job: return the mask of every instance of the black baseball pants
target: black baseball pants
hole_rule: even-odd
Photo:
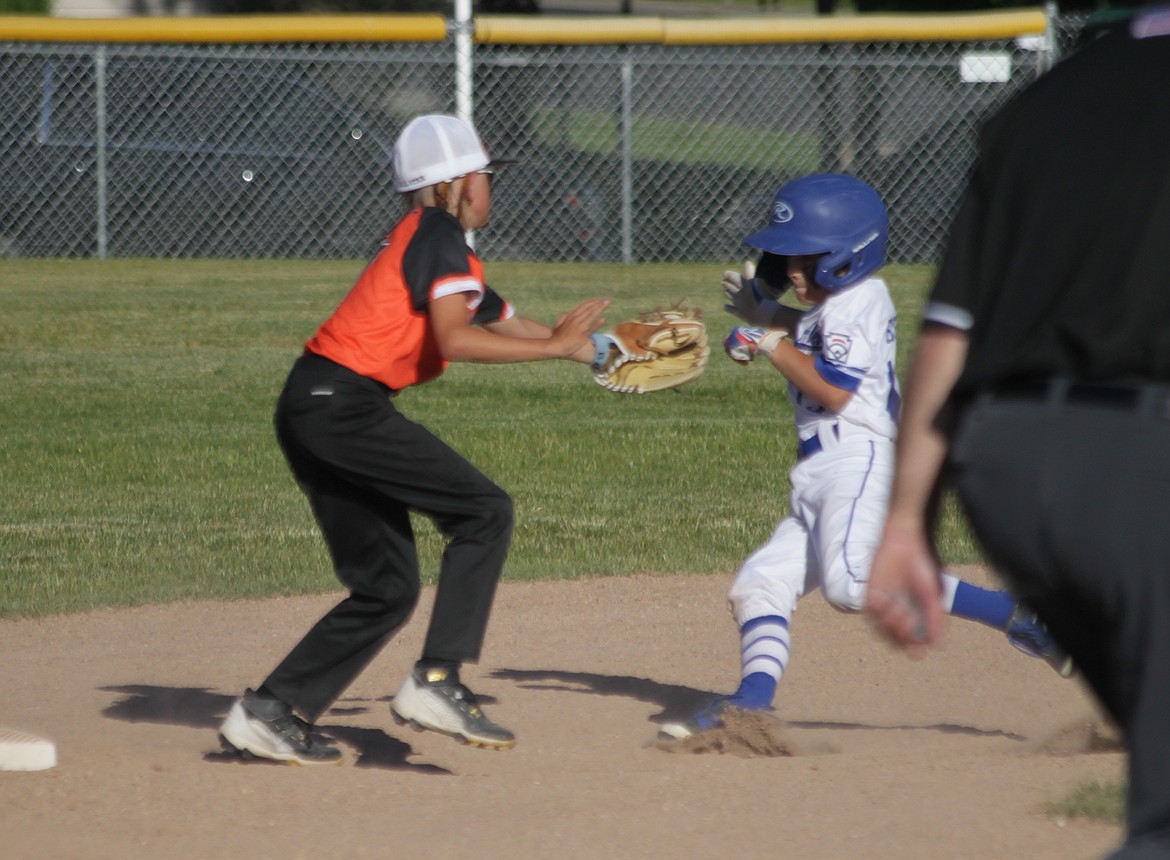
[[[951,465],[958,495],[987,557],[1012,584],[1015,592],[1039,614],[1124,733],[1129,749],[1128,840],[1114,858],[1170,858],[1170,386],[1089,386],[1051,383],[1041,390],[1007,391],[978,398],[960,420],[951,449]]]
[[[323,358],[307,354],[296,361],[275,410],[276,434],[289,465],[308,500],[328,546],[337,577],[351,593],[318,621],[263,683],[309,721],[316,721],[410,617],[420,594],[418,562],[409,513],[414,510],[429,516],[448,541],[442,558],[435,601],[423,651],[425,658],[461,662],[478,658],[512,532],[513,514],[511,498],[465,459],[422,426],[404,417],[392,404],[387,387]]]

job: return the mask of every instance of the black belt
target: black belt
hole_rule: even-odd
[[[371,377],[360,374],[346,366],[326,357],[313,352],[306,348],[298,359],[298,363],[306,367],[311,367],[350,377],[356,382],[365,387],[375,389],[388,396],[393,397],[397,395],[398,391]]]
[[[1051,379],[1013,381],[1002,384],[984,392],[978,399],[994,402],[1034,402],[1055,405],[1065,404],[1104,408],[1133,413],[1152,414],[1170,420],[1170,383],[1095,383],[1056,378]]]

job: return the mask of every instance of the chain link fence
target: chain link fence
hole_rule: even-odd
[[[897,262],[935,262],[974,152],[975,131],[981,119],[1046,69],[1052,58],[1040,39],[967,43],[780,44],[733,46],[599,45],[477,45],[473,84],[476,125],[493,153],[522,161],[497,178],[492,224],[476,236],[477,247],[492,260],[710,261],[739,259],[745,251],[739,240],[766,220],[768,202],[780,182],[821,169],[847,171],[875,185],[887,200],[892,216],[890,258]],[[391,185],[391,144],[404,123],[419,112],[455,112],[454,53],[449,43],[277,45],[0,44],[0,254],[28,256],[361,258],[370,254],[401,210]]]

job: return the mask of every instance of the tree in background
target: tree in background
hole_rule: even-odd
[[[453,14],[453,0],[208,0],[209,11],[223,14],[288,14],[301,12],[418,13]],[[1015,8],[1025,5],[1025,0],[812,0],[813,7],[818,14],[832,14],[838,11],[918,13],[980,11]],[[474,0],[475,12],[479,14],[534,14],[541,12],[539,0]],[[1131,0],[1057,0],[1060,12],[1089,12],[1105,9],[1133,7],[1141,3]],[[0,0],[0,12],[7,6],[33,5],[47,9],[49,0]],[[786,5],[797,5],[788,0],[759,0],[762,9],[783,10]],[[627,14],[636,10],[637,0],[614,0],[615,10]],[[685,7],[689,0],[678,0],[680,6]]]
[[[326,13],[420,13],[441,14],[449,17],[453,15],[453,0],[208,0],[211,12],[222,14],[289,14],[305,12]],[[476,14],[505,14],[536,13],[540,11],[538,0],[474,0]],[[4,2],[22,2],[22,0],[0,0],[0,5]]]
[[[859,12],[952,12],[997,10],[1021,7],[1022,3],[1018,0],[951,0],[947,2],[940,0],[852,0],[851,5]],[[1131,7],[1139,4],[1131,0],[1127,2],[1112,2],[1112,0],[1058,0],[1057,4],[1060,12],[1089,12],[1101,9]],[[835,0],[817,0],[819,6],[828,6],[830,12],[836,7],[845,6]]]
[[[14,14],[27,15],[47,15],[50,11],[50,0],[0,0],[0,15]]]

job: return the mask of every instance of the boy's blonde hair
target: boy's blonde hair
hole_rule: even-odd
[[[456,177],[455,179],[438,183],[403,193],[403,197],[410,209],[419,206],[440,208],[453,214],[457,212],[464,181],[464,177]]]

